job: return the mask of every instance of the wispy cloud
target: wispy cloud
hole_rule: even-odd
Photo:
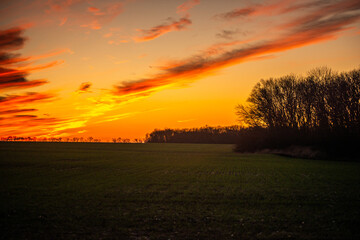
[[[167,33],[175,31],[180,31],[185,30],[188,26],[192,24],[192,22],[190,19],[190,15],[188,12],[190,9],[199,4],[200,4],[200,0],[188,0],[182,4],[177,7],[177,13],[183,16],[178,20],[173,20],[172,18],[168,18],[168,22],[158,25],[149,29],[137,29],[137,31],[141,33],[141,36],[137,36],[133,38],[135,42],[143,42],[152,40],[157,38]]]
[[[76,4],[87,1],[85,0],[48,0],[46,3],[47,7],[48,7],[45,11],[48,13],[57,12],[61,12],[66,10],[70,7]]]
[[[31,80],[26,79],[27,75],[28,75],[32,72],[55,66],[62,63],[61,61],[56,61],[45,64],[32,66],[30,61],[34,61],[40,59],[57,55],[68,50],[63,50],[57,51],[42,55],[26,57],[20,57],[20,55],[11,53],[12,51],[17,50],[23,47],[26,39],[23,35],[23,29],[19,27],[9,29],[0,31],[0,91],[4,91],[5,89],[16,88],[20,89],[33,87],[42,85],[48,82],[45,79]]]
[[[225,51],[216,52],[212,55],[195,55],[187,59],[178,62],[169,66],[165,66],[163,71],[151,77],[123,83],[115,86],[114,93],[121,96],[127,96],[148,95],[152,93],[171,86],[180,82],[193,80],[203,75],[210,74],[222,68],[243,62],[266,57],[271,54],[325,41],[336,39],[344,31],[360,20],[360,2],[353,0],[349,0],[342,2],[337,2],[331,5],[319,8],[317,11],[303,14],[290,22],[281,26],[282,30],[286,33],[271,40],[249,43],[247,46]],[[281,11],[283,7],[288,7],[283,3],[286,1],[281,1],[276,5],[269,6],[265,9],[277,8]]]
[[[103,15],[106,13],[99,11],[101,10],[95,7],[88,7],[88,12],[93,13],[95,15]]]
[[[97,30],[102,28],[102,26],[96,18],[95,20],[91,20],[91,22],[89,23],[83,24],[79,26],[81,27],[90,28],[94,30]]]
[[[235,9],[228,12],[216,15],[215,18],[220,19],[227,20],[231,20],[244,17],[251,16],[256,16],[267,15],[269,16],[278,14],[280,11],[285,12],[283,8],[288,8],[288,6],[295,0],[279,0],[274,3],[272,2],[269,4],[257,4],[249,6],[248,7]]]
[[[54,96],[53,94],[45,93],[28,92],[28,93],[21,95],[12,95],[0,96],[0,104],[1,109],[11,109],[11,107],[15,107],[21,105],[36,102],[43,101],[47,101],[51,100]]]
[[[23,29],[19,27],[9,29],[0,31],[0,46],[1,52],[6,51],[10,51],[17,50],[23,47],[25,42],[27,39],[26,38],[22,36],[23,30]]]
[[[42,129],[43,133],[48,131],[49,126],[55,126],[65,121],[64,119],[52,118],[46,117],[46,118],[37,116],[39,115],[29,114],[23,114],[25,113],[38,111],[37,109],[31,108],[24,108],[24,106],[32,105],[48,101],[52,101],[54,97],[54,94],[44,93],[39,93],[31,92],[26,94],[16,95],[12,95],[0,96],[0,116],[5,114],[6,118],[0,118],[0,124],[1,128],[0,132],[0,136],[23,134],[29,133],[34,134],[35,128]]]
[[[220,19],[229,20],[233,20],[231,19],[242,17],[251,15],[255,11],[254,8],[248,7],[250,8],[247,8],[235,9],[228,12],[216,15],[215,17]]]
[[[200,4],[200,0],[189,0],[185,2],[177,7],[177,13],[180,14],[188,14],[188,11],[195,6],[199,4]]]
[[[60,22],[59,25],[60,26],[62,26],[67,22],[68,18],[67,17],[63,17]]]
[[[57,18],[58,26],[68,25],[71,26],[79,26],[83,28],[88,28],[93,30],[97,30],[102,29],[104,25],[109,23],[119,15],[123,12],[124,1],[120,2],[115,0],[103,1],[74,0],[73,0],[41,0],[37,2],[37,4],[44,7],[46,16],[39,17],[38,21],[44,21],[45,18],[50,21],[54,21],[52,20]]]
[[[88,82],[85,82],[81,84],[78,90],[79,93],[83,93],[91,91],[90,90],[91,85],[92,87],[92,83]]]
[[[143,35],[139,37],[135,37],[134,40],[137,42],[142,42],[152,40],[166,33],[173,31],[180,31],[186,29],[186,27],[192,23],[190,19],[186,18],[182,18],[177,21],[172,21],[169,23],[164,24],[156,26],[150,29],[146,30],[140,29],[136,29]]]
[[[88,18],[87,23],[84,23],[79,26],[89,28],[96,30],[100,29],[104,26],[102,25],[109,23],[120,14],[123,12],[123,5],[125,5],[121,2],[113,2],[108,4],[103,7],[96,7],[94,6],[88,7],[87,12],[91,14]]]
[[[56,61],[45,64],[37,65],[33,65],[34,61],[56,55],[70,50],[60,50],[41,55],[25,57],[20,57],[20,54],[15,54],[11,52],[20,49],[24,46],[26,39],[23,35],[24,28],[19,27],[0,31],[0,92],[5,92],[9,89],[22,89],[34,87],[42,85],[49,81],[43,79],[37,80],[28,80],[27,78],[30,73],[40,70],[58,65],[62,61]],[[0,135],[24,133],[33,128],[43,128],[50,125],[54,126],[65,120],[54,118],[45,118],[32,114],[27,114],[38,110],[32,107],[39,103],[53,101],[55,96],[50,93],[45,93],[30,92],[21,94],[8,94],[0,96],[0,114],[7,117],[0,117],[0,127],[1,125]]]
[[[238,29],[234,29],[236,30],[223,30],[219,33],[216,34],[216,37],[219,38],[227,40],[231,40],[235,38],[239,35],[246,36],[247,34],[247,32],[242,31]]]
[[[12,109],[0,111],[0,115],[16,114],[18,113],[31,112],[38,111],[38,109],[31,108],[29,109]]]

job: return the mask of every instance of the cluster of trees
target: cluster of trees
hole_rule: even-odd
[[[50,138],[44,137],[27,137],[13,136],[9,136],[7,137],[2,137],[1,136],[0,141],[15,141],[34,142],[59,142],[63,141],[63,138],[59,137],[60,138],[52,137],[48,137]]]
[[[112,142],[115,143],[143,143],[143,140],[139,138],[135,138],[132,142],[129,138],[123,138],[119,137],[117,138],[112,138]]]
[[[248,106],[240,105],[237,108],[237,113],[241,121],[248,125],[253,127],[258,126],[273,128],[284,127],[289,128],[308,129],[308,130],[321,128],[324,129],[358,129],[360,117],[360,69],[355,70],[338,74],[333,72],[331,69],[323,67],[310,71],[306,77],[291,75],[275,79],[261,80],[253,89],[247,101]]]
[[[151,133],[146,135],[145,141],[151,143],[208,143],[231,144],[236,143],[238,139],[241,128],[239,126],[215,127],[206,126],[201,128],[181,129],[168,129],[160,130],[156,129]]]
[[[324,67],[311,70],[306,77],[291,75],[274,79],[262,80],[255,85],[247,101],[247,105],[237,105],[237,113],[240,121],[249,127],[241,132],[237,147],[237,151],[255,151],[267,148],[267,149],[284,148],[294,145],[310,146],[330,154],[352,154],[358,149],[356,144],[360,139],[360,68],[347,72],[337,73],[328,68]]]

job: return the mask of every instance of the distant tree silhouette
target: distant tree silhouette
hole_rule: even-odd
[[[360,68],[349,72],[338,74],[334,73],[328,68],[323,68],[312,69],[306,77],[299,77],[292,75],[287,76],[276,79],[262,80],[255,85],[247,101],[248,105],[238,105],[236,109],[240,121],[251,127],[258,127],[277,128],[281,127],[303,129],[337,129],[342,128],[358,130],[359,126],[360,106]]]
[[[306,77],[291,75],[274,79],[262,80],[255,85],[245,105],[237,105],[236,112],[240,121],[250,128],[241,133],[237,147],[237,151],[254,151],[267,148],[282,148],[294,145],[305,145],[312,146],[332,154],[341,153],[351,153],[356,149],[355,142],[360,140],[360,68],[348,72],[336,73],[325,67],[310,70]]]
[[[156,129],[152,132],[146,135],[145,142],[154,143],[219,143],[223,144],[230,143],[236,143],[239,133],[241,129],[239,126],[219,127],[212,127],[206,126],[201,128],[181,129],[168,129],[160,130]]]

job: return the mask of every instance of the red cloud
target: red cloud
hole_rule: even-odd
[[[29,112],[37,111],[37,109],[30,108],[32,109],[12,109],[8,110],[0,111],[0,115],[14,114],[18,113]]]
[[[189,0],[177,7],[177,13],[179,14],[184,13],[182,14],[187,14],[188,11],[195,6],[199,4],[200,4],[200,0]]]
[[[44,80],[29,80],[25,78],[32,72],[55,66],[61,63],[60,61],[56,61],[46,64],[39,65],[31,67],[23,67],[25,65],[31,65],[25,61],[35,60],[52,56],[56,55],[69,50],[62,50],[42,55],[35,56],[29,57],[22,57],[18,54],[9,53],[12,51],[22,48],[26,40],[26,38],[22,36],[23,32],[23,29],[19,27],[0,31],[0,91],[4,91],[4,89],[15,88],[26,88],[38,86],[45,84],[48,81]],[[16,66],[21,65],[23,66],[21,68]]]
[[[49,13],[54,12],[59,12],[63,11],[67,9],[73,5],[82,2],[86,1],[84,0],[48,0],[47,3],[50,9],[49,9],[45,11]]]
[[[152,40],[159,37],[164,34],[169,32],[176,31],[180,31],[186,29],[187,26],[192,24],[192,22],[189,17],[188,10],[192,8],[200,3],[200,0],[189,0],[177,7],[177,12],[178,14],[182,14],[186,15],[177,21],[173,21],[169,23],[165,23],[151,28],[146,30],[142,29],[137,29],[137,31],[141,32],[142,36],[132,38],[137,42],[142,42]]]
[[[10,51],[17,50],[23,47],[26,40],[26,38],[22,36],[24,30],[18,27],[17,28],[13,28],[5,30],[1,30],[0,33],[0,48],[1,52],[6,51]]]
[[[26,119],[37,118],[37,115],[15,115],[12,117],[16,118],[20,119],[18,118]]]
[[[103,25],[108,23],[110,22],[123,11],[123,3],[119,2],[114,3],[110,4],[107,6],[102,8],[90,7],[89,6],[88,11],[92,14],[89,18],[88,23],[82,24],[79,26],[83,27],[87,27],[96,30],[101,29]]]
[[[17,89],[28,88],[42,85],[48,82],[42,79],[38,80],[28,80],[27,77],[31,72],[51,67],[58,65],[62,61],[56,61],[45,64],[32,66],[32,61],[43,58],[54,56],[68,50],[62,50],[42,55],[26,57],[20,57],[20,55],[11,53],[11,51],[22,48],[26,40],[26,38],[22,36],[23,32],[22,28],[19,27],[0,31],[0,91],[4,91],[10,88]],[[54,94],[30,92],[22,95],[16,94],[0,96],[0,115],[5,115],[6,118],[0,117],[0,135],[13,134],[22,134],[36,127],[40,130],[44,131],[44,126],[52,126],[54,127],[63,122],[63,120],[52,118],[39,118],[38,116],[26,113],[38,110],[33,108],[23,108],[23,106],[41,102],[53,100]]]
[[[98,12],[101,10],[95,7],[88,7],[88,11],[93,13]]]
[[[31,114],[20,114],[24,113],[37,111],[37,109],[31,108],[21,108],[25,105],[34,104],[35,102],[39,102],[48,101],[52,100],[54,96],[52,94],[40,93],[28,93],[23,95],[16,95],[0,96],[0,115],[6,115],[6,118],[0,118],[0,136],[5,136],[9,134],[22,134],[30,130],[29,128],[36,127],[41,127],[41,129],[48,125],[54,125],[58,124],[64,120],[53,118],[39,118],[38,116]]]
[[[216,17],[221,19],[230,20],[241,17],[249,16],[253,16],[268,15],[268,16],[275,15],[282,11],[283,13],[284,11],[285,13],[284,8],[289,6],[295,0],[282,0],[275,3],[267,5],[259,5],[259,4],[251,6],[245,8],[235,9],[231,11],[222,14],[216,15]]]
[[[59,22],[59,26],[63,26],[67,21],[68,19],[69,18],[65,17],[63,19],[62,17],[60,24]]]
[[[0,109],[8,108],[14,106],[15,106],[32,103],[35,102],[44,101],[48,101],[54,97],[54,95],[53,94],[43,93],[29,92],[23,95],[14,95],[0,96]]]
[[[246,61],[262,58],[266,55],[300,47],[324,41],[332,40],[339,36],[341,32],[348,29],[354,23],[360,20],[360,12],[355,10],[360,10],[360,4],[356,1],[352,0],[347,2],[336,3],[331,6],[324,7],[313,13],[302,16],[283,27],[288,33],[276,39],[258,44],[252,44],[252,46],[225,51],[222,49],[214,54],[206,54],[198,55],[163,68],[164,70],[153,77],[130,82],[115,86],[114,93],[118,95],[139,95],[148,94],[155,91],[158,91],[159,87],[165,87],[175,83],[190,79],[194,79],[204,74],[208,74],[219,69]]]
[[[94,15],[98,16],[105,15],[105,13],[100,11],[101,10],[95,7],[88,7],[88,12],[92,13]]]
[[[97,21],[99,20],[93,20],[91,23],[87,24],[82,24],[81,27],[86,27],[90,28],[94,30],[97,30],[102,28],[101,24]]]
[[[175,31],[180,31],[186,29],[186,27],[192,23],[190,19],[186,18],[182,18],[178,21],[174,21],[168,24],[165,24],[159,25],[148,30],[144,30],[140,29],[138,31],[142,33],[143,36],[139,37],[135,37],[134,40],[137,42],[142,42],[152,40],[168,32]]]
[[[14,115],[5,119],[0,119],[0,127],[2,128],[0,132],[0,136],[19,135],[29,134],[34,136],[38,135],[49,134],[53,128],[57,127],[67,121],[62,119],[52,118],[43,118],[36,115]]]
[[[22,79],[24,78],[20,77],[20,78],[15,77],[13,78],[8,80],[8,82],[3,82],[3,79],[1,79],[0,86],[0,91],[3,89],[11,88],[15,88],[20,89],[34,87],[43,85],[49,82],[46,80],[33,80],[27,81]]]

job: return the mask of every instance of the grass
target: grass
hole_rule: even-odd
[[[246,155],[232,152],[233,145],[179,144],[115,144],[93,143],[0,143],[0,238],[5,239],[359,239],[360,213],[360,163],[295,159],[271,155]]]

